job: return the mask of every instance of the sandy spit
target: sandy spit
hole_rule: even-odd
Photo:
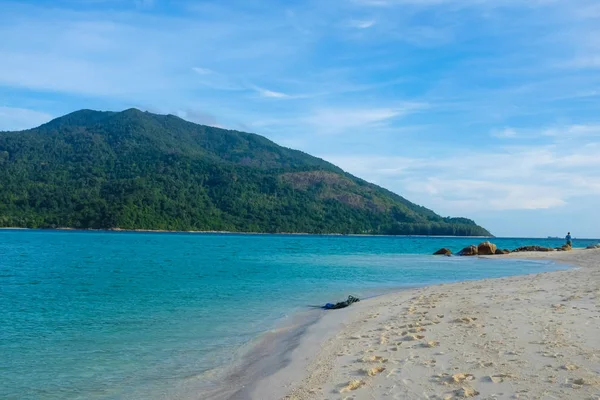
[[[291,358],[304,359],[302,368],[291,369],[292,376],[283,371],[258,386],[252,398],[293,400],[316,399],[457,399],[466,398],[489,399],[600,399],[600,249],[547,253],[522,253],[496,257],[535,258],[550,259],[580,267],[575,269],[532,275],[440,285],[410,290],[361,302],[344,313],[339,324],[325,332],[312,331],[312,351],[300,345]],[[308,361],[307,354],[315,354]]]

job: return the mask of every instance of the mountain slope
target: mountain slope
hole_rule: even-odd
[[[490,235],[487,231],[466,218],[444,218],[393,193],[348,174],[330,163],[302,152],[281,147],[262,136],[193,124],[172,115],[158,115],[132,109],[120,112],[77,111],[30,130],[0,133],[0,226],[196,230],[214,230],[268,232],[476,235]]]

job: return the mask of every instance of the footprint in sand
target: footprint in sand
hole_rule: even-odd
[[[366,383],[365,381],[359,380],[353,380],[339,390],[339,393],[345,393],[356,390],[365,385]]]
[[[510,374],[495,374],[497,375],[492,375],[485,378],[486,381],[494,383],[502,383],[506,379],[514,378],[514,376]]]
[[[477,320],[477,318],[476,317],[464,316],[451,321],[455,323],[461,323],[470,324]]]
[[[461,383],[465,381],[470,381],[474,379],[474,377],[472,374],[464,373],[455,373],[446,380],[450,383]]]
[[[445,385],[452,384],[459,384],[465,382],[474,380],[476,378],[472,374],[464,373],[456,373],[452,375],[445,373],[438,375],[433,376],[433,380]]]
[[[422,335],[418,335],[410,334],[412,335],[407,335],[402,338],[403,341],[411,341],[420,340],[424,338],[424,336]]]
[[[578,366],[577,366],[573,364],[567,364],[560,367],[565,370],[572,371],[578,369]]]
[[[576,378],[578,379],[573,379],[571,382],[571,388],[576,389],[580,389],[585,385],[587,385],[591,383],[582,378]]]
[[[545,357],[554,358],[558,358],[563,356],[562,354],[558,353],[543,352],[542,355]]]
[[[456,397],[462,398],[466,398],[478,396],[480,393],[478,392],[474,389],[470,387],[462,387],[454,392]]]
[[[381,366],[380,367],[376,367],[368,369],[363,369],[362,372],[367,375],[370,376],[375,376],[382,372],[386,370],[386,368]]]
[[[386,358],[384,358],[380,356],[368,356],[370,357],[365,357],[358,361],[368,363],[366,362],[379,363],[385,363],[389,360]]]

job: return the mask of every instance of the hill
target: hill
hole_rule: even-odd
[[[302,152],[281,147],[262,136],[194,124],[172,115],[158,115],[129,108],[122,112],[77,111],[30,130],[0,133],[0,226],[25,227],[63,227],[105,229],[210,230],[220,231],[456,235],[490,235],[487,231],[466,218],[443,218],[430,210],[412,203],[398,195],[348,174],[330,163]]]

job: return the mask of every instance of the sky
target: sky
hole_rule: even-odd
[[[193,122],[261,134],[282,145],[322,157],[353,174],[391,190],[442,215],[470,217],[497,236],[541,237],[565,235],[568,230],[576,237],[600,238],[600,3],[596,0],[241,0],[215,1],[167,0],[39,0],[13,2],[0,0],[0,130],[24,130],[80,108],[117,111],[133,107],[153,112],[174,114]]]

